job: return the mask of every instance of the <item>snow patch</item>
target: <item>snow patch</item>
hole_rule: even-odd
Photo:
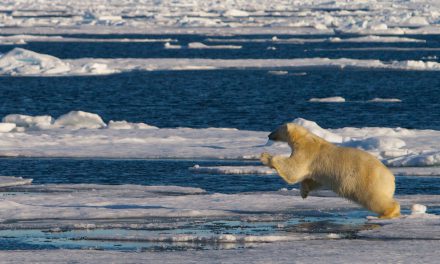
[[[210,174],[228,174],[241,175],[245,174],[250,175],[254,174],[267,175],[275,175],[276,171],[273,169],[263,166],[213,166],[207,167],[201,166],[196,164],[192,167],[189,168],[189,170],[195,173]]]
[[[335,97],[319,98],[313,98],[309,99],[309,102],[318,102],[335,103],[339,103],[347,101],[345,99],[345,98],[337,96]]]
[[[11,131],[16,128],[16,124],[14,123],[13,123],[4,122],[0,123],[0,133],[6,133]]]
[[[388,103],[397,103],[402,102],[402,100],[395,98],[374,98],[370,100],[367,102],[371,102]]]
[[[340,136],[320,127],[316,122],[311,121],[301,118],[297,118],[292,121],[292,122],[299,125],[303,126],[311,132],[320,137],[324,138],[324,139],[333,143],[342,143],[344,139]]]
[[[54,120],[51,116],[31,116],[15,114],[8,115],[3,118],[3,122],[4,131],[0,136],[0,155],[7,156],[48,157],[91,157],[114,158],[198,158],[221,159],[259,159],[261,152],[269,152],[274,154],[289,155],[291,151],[287,144],[281,143],[273,144],[267,141],[268,132],[239,130],[227,128],[208,128],[204,129],[182,128],[159,128],[143,123],[132,123],[124,120],[120,121],[110,121],[107,126],[99,115],[80,111],[73,111]],[[377,127],[325,129],[313,121],[297,118],[293,122],[305,127],[311,132],[329,141],[339,145],[363,149],[382,160],[384,164],[393,167],[409,167],[432,166],[440,165],[440,149],[437,143],[440,131]],[[435,170],[431,169],[423,172],[418,170],[416,175],[437,175]],[[260,174],[260,168],[254,168],[253,173]],[[409,170],[401,173],[410,174]],[[230,172],[237,168],[229,168]],[[217,169],[204,169],[213,171]]]
[[[59,127],[71,129],[82,129],[80,128],[94,129],[106,127],[106,125],[103,121],[99,115],[82,111],[73,111],[61,116],[55,120],[54,125],[55,127]]]
[[[57,75],[69,72],[71,71],[71,65],[58,58],[49,55],[33,52],[25,49],[19,48],[15,48],[1,57],[0,58],[0,74],[3,75]]]
[[[413,206],[412,204],[411,210],[411,214],[415,215],[420,214],[425,214],[427,209],[428,208],[424,205],[418,204],[414,204]]]
[[[268,71],[269,74],[274,75],[286,75],[290,72],[286,71],[281,71],[282,70],[278,71]]]
[[[192,42],[188,44],[188,48],[193,49],[241,49],[242,47],[243,46],[235,45],[207,45],[200,42]]]
[[[174,45],[169,42],[167,42],[164,44],[164,48],[167,49],[180,49],[183,47],[180,45]]]
[[[0,188],[16,186],[30,184],[32,183],[32,179],[25,179],[21,177],[4,176],[0,176]]]
[[[2,122],[15,124],[18,127],[33,129],[45,129],[50,128],[53,122],[53,118],[52,117],[48,115],[38,116],[33,116],[17,114],[10,114],[4,117],[3,116]]]
[[[390,150],[399,149],[405,146],[406,146],[406,142],[401,139],[390,137],[385,137],[382,136],[378,137],[373,137],[360,140],[356,140],[348,141],[344,142],[344,145],[347,146],[359,148],[365,150],[379,150],[383,151]]]
[[[148,125],[149,124],[141,123],[131,123],[124,120],[125,121],[116,121],[110,120],[108,124],[108,129],[120,130],[141,129],[158,129],[157,127]]]
[[[407,70],[436,71],[440,70],[440,63],[432,61],[395,61],[389,62],[377,60],[367,60],[342,58],[338,59],[320,58],[276,59],[212,59],[162,58],[130,59],[102,59],[94,58],[68,59],[62,60],[52,56],[37,53],[23,49],[17,48],[0,57],[0,75],[27,76],[66,76],[89,75],[99,75],[131,71],[178,70],[237,69],[288,68],[331,67],[337,67],[342,69],[347,67],[356,68]],[[200,48],[233,48],[229,45],[220,45],[208,46],[200,43],[190,46]]]

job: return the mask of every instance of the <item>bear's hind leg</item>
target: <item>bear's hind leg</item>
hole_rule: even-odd
[[[304,199],[308,197],[309,192],[319,188],[322,186],[321,184],[311,179],[306,179],[301,182],[301,187],[300,191],[301,193],[301,197]]]
[[[361,202],[366,208],[378,214],[380,219],[388,219],[395,218],[400,216],[400,206],[398,202],[388,196],[380,196],[378,195],[371,200],[369,200],[364,204]]]
[[[394,200],[393,200],[390,207],[388,207],[380,216],[379,214],[379,218],[384,219],[390,219],[395,218],[400,216],[400,207],[399,203]]]

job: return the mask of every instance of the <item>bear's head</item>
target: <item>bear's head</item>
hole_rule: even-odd
[[[268,138],[271,140],[276,141],[281,141],[291,143],[295,143],[293,142],[298,141],[302,138],[309,134],[309,131],[303,127],[294,123],[285,123],[269,134]]]

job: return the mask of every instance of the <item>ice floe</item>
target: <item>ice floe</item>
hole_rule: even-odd
[[[317,102],[334,103],[341,103],[346,101],[345,98],[338,96],[334,97],[318,98],[312,98],[308,100],[311,102]]]
[[[107,185],[79,184],[69,185],[61,184],[59,185],[24,185],[20,187],[11,187],[10,191],[21,192],[13,196],[7,195],[7,191],[0,193],[0,226],[11,226],[7,221],[13,219],[22,227],[31,224],[30,220],[39,219],[32,224],[37,224],[44,219],[51,220],[55,215],[59,221],[80,219],[93,221],[95,219],[121,219],[147,217],[199,217],[252,216],[261,212],[276,213],[317,208],[330,210],[337,207],[354,208],[358,206],[343,199],[335,197],[310,197],[307,201],[302,199],[297,192],[277,192],[234,194],[206,193],[200,189],[196,188],[173,186]]]
[[[243,46],[235,45],[207,45],[200,42],[190,42],[192,43],[188,43],[188,48],[193,49],[241,49],[242,47]]]
[[[0,123],[0,133],[10,132],[11,131],[16,128],[16,124],[14,123],[13,123],[4,122]]]
[[[24,185],[33,183],[32,182],[32,179],[25,179],[21,177],[4,176],[0,176],[0,188],[16,186]]]
[[[396,175],[403,176],[440,176],[440,167],[430,166],[428,167],[407,167],[391,168],[392,172]]]
[[[159,2],[143,0],[134,3],[129,0],[114,2],[106,0],[90,1],[70,1],[59,0],[34,2],[30,0],[16,1],[9,0],[0,2],[0,10],[4,10],[0,15],[0,23],[3,34],[126,34],[207,34],[227,35],[234,34],[332,34],[336,33],[401,35],[406,34],[438,34],[440,30],[438,24],[440,6],[438,2],[433,0],[403,1],[396,2],[391,0],[381,1],[333,1],[315,0],[306,2],[298,1],[277,1],[261,0],[249,2],[241,0],[210,2],[183,0],[164,0]]]
[[[167,42],[164,44],[164,48],[167,49],[180,49],[183,47],[180,45],[176,45],[169,43],[171,42]]]
[[[192,167],[189,168],[189,170],[195,173],[218,174],[251,174],[256,175],[254,174],[269,175],[275,175],[276,171],[273,169],[269,168],[265,166],[201,166],[196,164]]]
[[[201,158],[224,159],[258,159],[260,154],[265,151],[281,154],[290,154],[290,148],[285,144],[267,144],[267,136],[270,131],[250,131],[227,128],[206,128],[198,129],[181,127],[177,128],[158,128],[152,125],[143,123],[134,123],[122,120],[105,122],[99,115],[80,111],[73,111],[55,119],[49,115],[35,116],[12,114],[4,117],[0,127],[4,127],[0,136],[1,156],[52,157],[91,157],[114,158]],[[327,129],[322,128],[315,122],[297,117],[293,122],[303,126],[313,133],[335,144],[366,150],[380,159],[387,165],[393,167],[407,167],[436,166],[440,165],[440,150],[437,143],[440,131],[397,128],[376,127]],[[436,171],[417,172],[422,175],[436,175]]]
[[[94,129],[105,127],[107,125],[103,121],[99,115],[91,113],[80,111],[72,111],[68,113],[59,117],[54,121],[53,125],[56,127],[75,129],[85,128]]]
[[[19,185],[31,183],[20,178],[10,177],[6,179],[0,178],[0,184],[11,182],[10,186],[4,185],[0,194],[0,228],[17,230],[36,229],[43,229],[53,232],[60,232],[64,230],[89,230],[83,240],[143,242],[165,242],[169,243],[184,242],[209,243],[259,243],[319,240],[323,243],[330,239],[344,239],[340,235],[332,233],[326,234],[283,231],[283,222],[296,215],[300,216],[305,212],[312,211],[330,214],[338,216],[350,210],[359,210],[359,206],[339,197],[312,194],[305,200],[299,196],[298,190],[228,194],[208,193],[199,188],[167,186],[113,185],[76,184]],[[440,216],[426,213],[427,208],[440,206],[438,195],[408,195],[396,197],[404,210],[411,208],[412,213],[397,219],[387,220],[378,219],[373,216],[368,217],[368,224],[377,226],[377,228],[361,231],[356,235],[365,239],[438,239]],[[270,222],[282,224],[270,232],[266,231],[262,234],[254,235],[239,233],[223,233],[207,234],[202,232],[180,233],[173,232],[179,225],[184,225],[186,220],[196,221],[205,220],[256,222]],[[129,229],[124,232],[93,232],[89,231],[104,228]]]
[[[286,75],[290,73],[287,71],[268,71],[269,74],[274,75]]]
[[[402,102],[402,100],[395,98],[374,98],[370,100],[367,102],[371,102],[386,103],[398,103]]]
[[[240,175],[277,175],[276,171],[265,166],[239,166],[241,165],[233,166],[201,166],[196,164],[188,169],[195,173],[207,174],[211,174]],[[418,176],[427,177],[432,176],[436,177],[440,176],[440,167],[428,166],[430,167],[394,167],[390,168],[394,175],[399,176]]]
[[[62,184],[28,185],[32,180],[10,177],[4,180],[0,178],[5,187],[0,194],[0,228],[16,226],[21,228],[43,226],[48,225],[43,220],[53,221],[52,226],[62,225],[66,220],[88,220],[90,224],[99,224],[99,219],[117,219],[121,220],[131,218],[154,217],[245,217],[267,218],[274,214],[289,214],[309,210],[343,210],[359,208],[357,205],[334,195],[311,195],[306,199],[302,199],[297,190],[230,194],[208,193],[198,188],[174,186],[107,185],[85,184]],[[415,195],[397,197],[405,209],[416,203],[422,202],[429,207],[439,205],[438,195]],[[422,209],[419,205],[416,213],[406,215],[401,219],[412,219],[417,218],[432,219],[432,215],[424,214]],[[7,195],[11,190],[16,195]],[[131,223],[127,222],[125,226],[129,227]],[[436,217],[437,224],[440,218]],[[52,216],[57,216],[55,221]]]
[[[33,262],[46,263],[59,262],[61,258],[65,262],[86,262],[92,264],[124,262],[143,263],[157,263],[164,262],[172,264],[191,263],[216,263],[218,259],[226,263],[232,263],[243,264],[256,262],[261,263],[273,263],[275,259],[278,264],[290,263],[294,260],[299,263],[308,263],[312,259],[315,264],[361,263],[396,263],[400,262],[421,263],[428,263],[433,262],[440,257],[437,240],[403,240],[385,241],[370,239],[337,239],[335,240],[306,240],[277,243],[269,243],[257,245],[248,248],[244,247],[232,250],[175,250],[164,252],[151,251],[145,252],[103,250],[86,249],[82,250],[61,249],[57,250],[14,250],[0,251],[0,256],[3,261],[9,263],[29,263]]]
[[[343,37],[315,38],[280,38],[276,37],[268,38],[208,38],[205,40],[209,42],[230,43],[262,43],[285,44],[297,44],[320,43],[328,42],[335,43],[425,43],[427,40],[413,38],[392,36],[385,36],[367,35],[369,36],[351,37]]]
[[[48,128],[52,125],[53,121],[52,117],[48,115],[38,116],[33,116],[17,114],[11,114],[4,117],[3,116],[2,122],[11,124],[15,124],[15,127],[19,127],[29,129],[43,129]]]
[[[440,63],[432,61],[416,61],[412,60],[404,61],[390,61],[351,59],[343,58],[338,59],[320,58],[276,59],[188,59],[184,58],[144,59],[103,59],[93,58],[71,59],[60,59],[49,55],[41,54],[20,48],[16,48],[0,57],[0,75],[23,76],[60,76],[83,75],[98,75],[141,70],[147,71],[162,70],[191,70],[224,69],[295,68],[325,67],[348,68],[355,68],[405,70],[436,71],[440,71]]]
[[[26,44],[32,42],[91,42],[122,43],[129,43],[127,42],[136,43],[145,43],[164,42],[168,43],[177,41],[175,39],[165,38],[80,38],[70,37],[56,36],[34,35],[10,35],[8,36],[0,36],[0,45],[21,45]]]
[[[369,222],[381,225],[380,228],[360,232],[358,236],[365,238],[390,239],[431,239],[436,240],[440,239],[440,229],[439,224],[440,220],[440,216],[432,214],[426,213],[427,207],[421,204],[413,204],[411,207],[411,215],[404,215],[400,218],[389,220],[384,220],[372,218]]]
[[[71,65],[58,58],[48,55],[36,53],[31,51],[19,48],[16,48],[0,57],[0,75],[54,75],[61,74],[72,71]]]

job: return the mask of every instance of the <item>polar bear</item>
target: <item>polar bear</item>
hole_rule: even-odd
[[[292,150],[292,154],[288,157],[280,156],[272,156],[267,153],[262,153],[260,159],[263,164],[275,169],[282,178],[289,184],[301,183],[301,197],[306,198],[309,192],[322,186],[329,188],[339,195],[353,201],[378,214],[380,218],[394,218],[400,216],[400,204],[393,199],[395,188],[395,179],[393,175],[378,159],[366,152],[353,148],[339,147],[313,134],[303,127],[293,123],[288,123],[279,127],[268,136],[270,140],[287,142]]]

